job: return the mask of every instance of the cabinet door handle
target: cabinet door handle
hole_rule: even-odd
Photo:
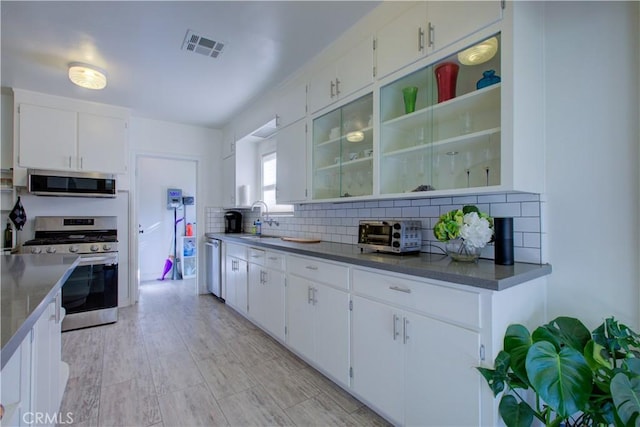
[[[72,156],[69,156],[68,159],[68,167],[71,168],[72,162]]]
[[[405,316],[404,320],[403,331],[403,344],[407,344],[407,343],[409,339],[408,330],[409,321]]]
[[[275,261],[279,259],[278,257],[272,256],[267,258],[270,260]]]
[[[335,79],[336,85],[335,83],[336,92],[336,96],[337,98],[340,94],[339,84],[341,83],[339,79],[337,78]]]
[[[330,98],[332,98],[333,99],[335,95],[334,94],[334,90],[335,84],[333,80],[331,80],[330,83]]]
[[[312,294],[313,288],[310,286],[308,286],[308,304],[311,304],[313,302],[313,298]]]
[[[396,315],[394,313],[393,318],[393,340],[395,341],[400,334],[397,327],[397,322],[401,319]]]
[[[417,39],[418,43],[418,52],[422,52],[424,49],[424,31],[421,26],[418,29]]]
[[[396,291],[407,293],[411,293],[411,289],[407,288],[399,287],[401,286],[397,286],[393,285],[395,286],[390,286],[389,289]]]
[[[81,155],[80,160],[80,169],[83,169],[83,158]]]
[[[305,268],[309,270],[317,271],[318,269],[318,267],[317,266],[307,265]]]
[[[431,47],[434,45],[435,39],[435,28],[431,22],[429,22],[428,25],[428,46]]]
[[[317,294],[317,288],[312,288],[313,302],[314,307],[317,303],[316,292]]]

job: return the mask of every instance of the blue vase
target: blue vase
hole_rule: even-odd
[[[489,86],[493,84],[498,83],[502,80],[501,79],[500,77],[495,75],[495,70],[488,70],[483,72],[483,78],[481,78],[477,83],[475,88],[480,89]]]

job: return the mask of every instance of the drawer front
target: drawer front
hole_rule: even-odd
[[[288,260],[288,272],[308,279],[317,282],[324,283],[347,290],[349,287],[349,267],[345,265],[336,264],[320,260],[316,258],[309,258],[289,255]]]
[[[264,250],[251,247],[249,247],[248,250],[248,262],[260,265],[265,265],[265,252]]]
[[[277,270],[284,271],[285,269],[285,255],[281,253],[276,252],[266,251],[265,255],[264,264],[266,267]]]
[[[224,242],[226,252],[226,256],[232,256],[239,259],[246,260],[247,258],[247,251],[246,246],[242,245]]]
[[[374,298],[431,315],[476,327],[480,327],[480,294],[437,285],[422,281],[416,281],[376,272],[354,269],[353,274],[353,288],[356,293]]]

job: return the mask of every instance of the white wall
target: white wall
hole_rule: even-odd
[[[222,202],[221,182],[222,178],[222,156],[221,131],[217,130],[137,117],[132,117],[130,129],[130,148],[131,154],[130,165],[136,165],[136,155],[152,155],[172,159],[193,160],[197,162],[196,217],[196,224],[203,224],[196,227],[196,236],[198,240],[198,290],[202,293],[206,292],[203,270],[204,262],[204,247],[205,219],[204,210],[205,206],[220,206]],[[132,200],[136,200],[135,189],[135,166],[133,166],[130,175],[130,187],[133,194]],[[132,234],[134,225],[137,236],[137,209],[134,205],[132,215]],[[132,256],[137,256],[137,242],[133,241],[131,251]]]
[[[639,143],[638,114],[639,61],[638,2],[547,2],[546,7],[546,148],[547,176],[546,213],[543,218],[548,238],[548,260],[554,268],[548,282],[549,316],[568,315],[580,317],[593,326],[611,314],[630,326],[639,327],[639,269],[638,175]]]

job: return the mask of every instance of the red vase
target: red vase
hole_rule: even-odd
[[[456,63],[450,62],[446,62],[437,66],[434,71],[436,76],[438,91],[438,103],[454,98],[456,95],[456,84],[459,67]]]

